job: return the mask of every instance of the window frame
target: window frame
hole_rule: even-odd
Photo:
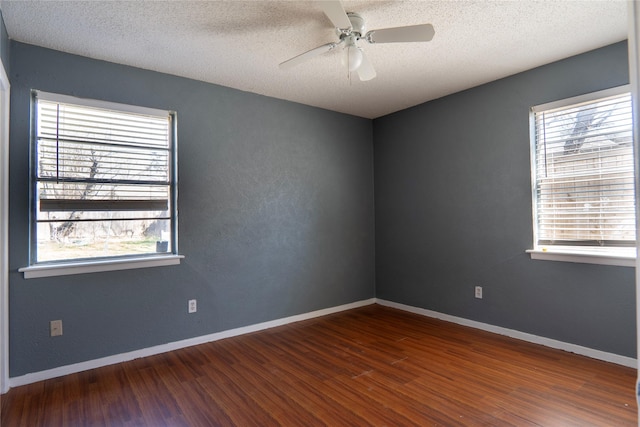
[[[635,267],[637,241],[633,247],[619,247],[611,246],[607,247],[570,245],[538,245],[538,234],[537,183],[536,170],[538,166],[536,162],[536,130],[535,113],[571,106],[582,103],[595,102],[608,97],[630,93],[631,89],[629,84],[563,99],[531,107],[529,115],[532,207],[533,248],[526,251],[532,259],[594,264]],[[634,169],[634,176],[638,173]]]
[[[97,272],[163,266],[179,264],[183,256],[178,254],[178,185],[177,158],[178,154],[177,143],[177,113],[172,111],[58,94],[36,90],[31,90],[31,108],[29,152],[30,161],[29,204],[29,265],[17,271],[24,273],[24,279]],[[169,231],[171,235],[171,246],[168,252],[139,254],[119,255],[91,258],[36,261],[38,215],[37,211],[38,199],[37,156],[35,152],[37,132],[37,121],[36,112],[38,99],[53,102],[65,103],[85,107],[89,107],[113,110],[118,112],[170,117],[169,142],[169,216]]]

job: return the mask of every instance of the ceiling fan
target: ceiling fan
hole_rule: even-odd
[[[410,42],[423,42],[430,41],[435,34],[432,24],[427,24],[371,30],[365,33],[365,24],[364,19],[361,15],[351,12],[347,13],[339,0],[323,1],[318,2],[325,14],[336,28],[340,40],[325,44],[298,55],[279,64],[280,69],[291,68],[312,58],[332,50],[339,46],[344,45],[345,54],[344,61],[350,72],[357,72],[361,81],[367,81],[376,77],[376,72],[373,66],[366,56],[361,48],[357,46],[357,42],[363,39],[372,44],[381,43]]]

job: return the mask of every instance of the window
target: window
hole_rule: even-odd
[[[118,259],[137,257],[150,257],[177,253],[176,228],[176,207],[175,114],[165,111],[88,100],[34,91],[33,113],[32,171],[31,264]]]
[[[534,218],[534,250],[547,251],[572,251],[576,253],[634,255],[636,236],[635,217],[634,169],[631,98],[628,88],[623,87],[532,108],[532,151]]]

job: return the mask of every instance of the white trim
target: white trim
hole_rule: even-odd
[[[8,284],[8,249],[9,187],[8,183],[9,177],[8,171],[9,167],[9,131],[10,83],[3,64],[0,59],[0,176],[0,276],[0,394],[5,393],[9,390],[9,330],[8,325],[9,321]]]
[[[140,106],[92,99],[59,94],[35,90],[36,98],[52,102],[56,102],[66,104],[72,104],[122,112],[152,116],[165,117],[174,113],[173,111],[164,110]]]
[[[531,259],[539,260],[560,261],[567,262],[609,265],[627,267],[636,267],[636,256],[630,255],[581,252],[577,250],[573,252],[567,251],[561,251],[532,249],[525,251],[530,254]]]
[[[376,303],[382,305],[421,315],[446,321],[490,332],[541,345],[574,353],[592,358],[617,364],[633,368],[637,368],[637,360],[632,358],[602,351],[560,341],[514,330],[441,313],[434,311],[380,299],[376,299]]]
[[[71,262],[56,264],[40,264],[18,269],[19,272],[24,273],[24,279],[69,275],[110,271],[153,267],[173,265],[179,265],[183,255],[164,255],[160,256],[141,257],[121,259],[95,260],[87,261]]]
[[[599,91],[559,100],[531,107],[531,111],[534,112],[547,111],[564,108],[570,106],[592,102],[596,100],[619,95],[630,92],[630,86],[628,84]]]
[[[16,377],[10,378],[8,383],[12,388],[79,372],[150,356],[192,346],[246,334],[318,317],[339,312],[374,304],[376,299],[370,299],[302,314],[220,332],[169,343],[134,351],[64,366]]]
[[[636,359],[584,347],[551,339],[479,322],[420,308],[376,298],[369,299],[343,305],[238,328],[160,345],[120,354],[64,366],[11,378],[9,380],[9,387],[17,387],[62,376],[111,365],[180,349],[188,347],[242,335],[301,321],[315,318],[373,304],[377,304],[478,329],[545,346],[566,351],[636,369],[637,363]]]
[[[636,189],[640,188],[640,172],[638,167],[640,164],[640,57],[638,50],[640,47],[640,4],[636,1],[628,1],[628,17],[629,21],[628,46],[629,70],[632,99],[633,111],[634,152],[635,179]],[[640,356],[640,259],[636,259],[636,300],[637,332],[637,352],[639,358]],[[640,248],[640,191],[636,190],[636,226],[637,234],[636,243],[638,248]],[[636,396],[637,404],[640,405],[640,376],[636,383]]]

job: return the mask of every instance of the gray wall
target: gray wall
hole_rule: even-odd
[[[372,121],[182,78],[89,59],[14,42],[11,46],[10,227],[10,377],[24,374],[371,298],[375,291]],[[33,88],[51,92],[171,110],[178,112],[179,182],[179,247],[186,258],[177,266],[26,280],[16,271],[28,263],[29,90]],[[63,319],[64,336],[49,338],[49,320]],[[187,299],[198,299],[198,313],[187,315]]]
[[[9,53],[10,42],[2,14],[2,12],[0,9],[0,58],[7,74],[8,77],[9,73],[9,66],[10,62]]]
[[[630,268],[532,260],[524,251],[532,247],[531,179],[530,168],[529,107],[535,105],[628,83],[627,44],[621,43],[545,66],[374,120],[375,195],[376,217],[376,297],[631,357],[636,355],[634,268]],[[484,286],[483,300],[474,298],[474,285]]]
[[[625,42],[523,73],[372,121],[264,97],[214,85],[75,56],[14,42],[10,45],[12,97],[10,155],[10,376],[15,376],[365,299],[373,296],[635,358],[635,290],[633,269],[532,260],[524,252],[532,242],[528,112],[529,106],[622,84],[628,81]],[[187,257],[180,266],[25,280],[16,271],[28,261],[29,89],[53,92],[178,111],[180,235],[180,252]],[[64,336],[49,338],[48,321],[63,319]],[[197,297],[199,313],[187,315],[186,302]],[[473,299],[473,286],[484,286],[484,300]],[[375,172],[375,231],[374,226],[374,168]]]

